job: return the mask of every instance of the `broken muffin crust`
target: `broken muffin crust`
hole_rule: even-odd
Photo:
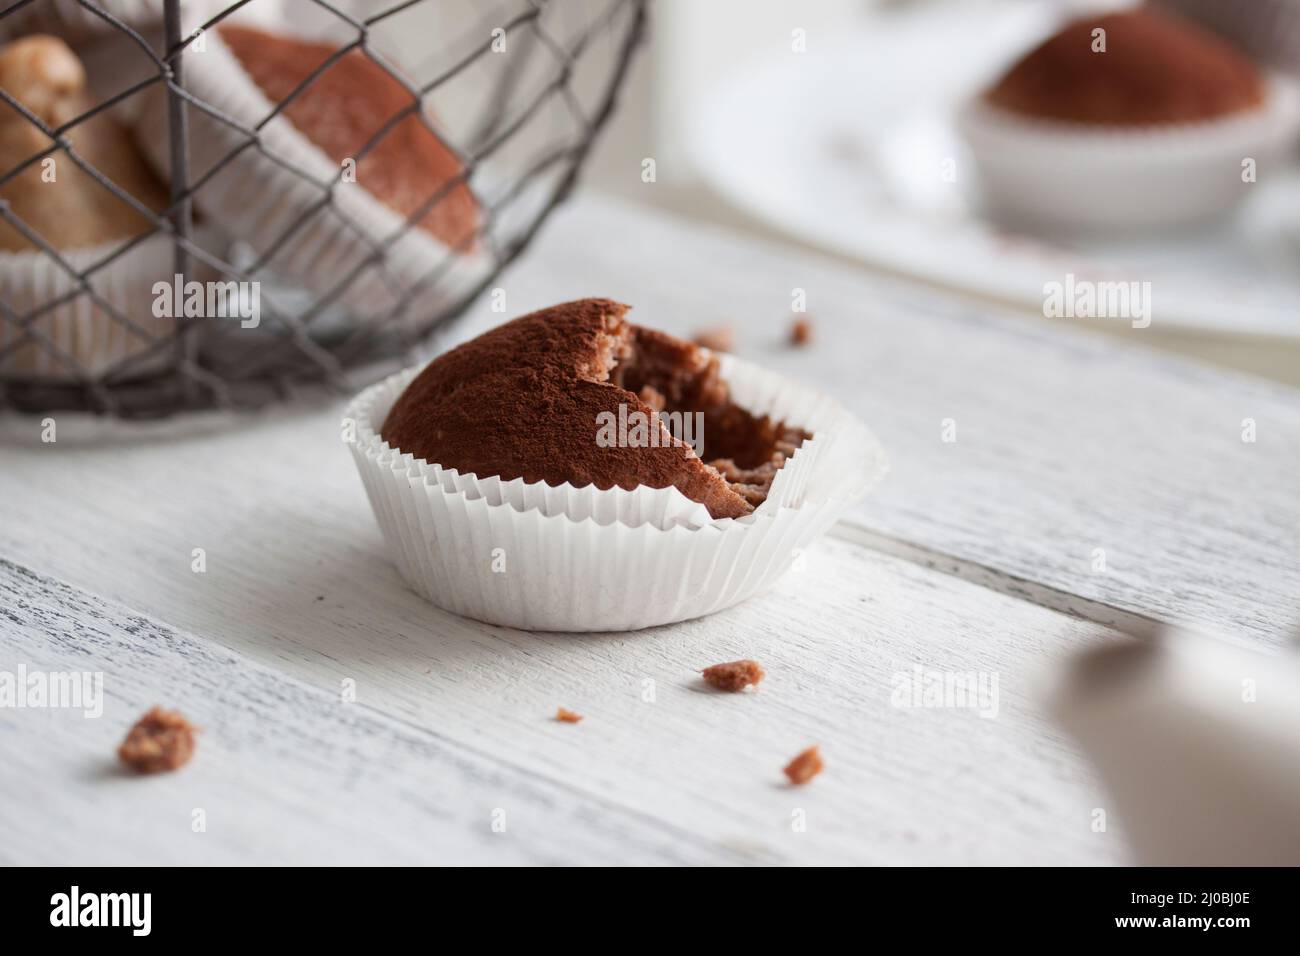
[[[765,500],[776,473],[809,433],[754,414],[732,403],[716,357],[692,344],[625,321],[627,306],[603,298],[562,304],[507,323],[435,359],[407,387],[385,419],[380,435],[390,446],[432,463],[479,476],[603,488],[676,487],[687,497],[704,504],[714,518],[743,517]],[[650,446],[602,446],[596,439],[602,413],[618,414],[620,405],[655,420],[655,413],[701,413],[704,437],[699,454],[658,420],[659,440]]]

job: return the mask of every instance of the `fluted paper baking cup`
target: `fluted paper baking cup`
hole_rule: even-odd
[[[402,576],[411,588],[442,609],[478,620],[530,630],[555,631],[631,630],[708,615],[767,590],[807,546],[880,480],[886,469],[884,453],[870,431],[832,399],[728,355],[722,368],[736,402],[757,413],[769,413],[813,433],[779,471],[767,501],[743,519],[712,519],[705,508],[672,488],[602,489],[463,475],[392,448],[378,434],[387,413],[419,369],[405,370],[362,392],[347,409],[346,418],[354,432],[351,449],[383,536]]]
[[[229,234],[243,240],[279,274],[301,283],[318,295],[337,294],[336,300],[358,319],[386,315],[413,287],[435,274],[438,278],[420,289],[419,313],[426,316],[468,289],[486,274],[488,263],[482,253],[453,250],[369,194],[359,182],[337,183],[328,206],[320,209],[325,194],[318,184],[338,181],[341,169],[281,112],[264,124],[259,133],[261,149],[248,146],[247,135],[199,110],[190,109],[190,181],[197,184],[217,163],[225,161],[220,171],[200,184],[194,195],[195,205]],[[221,38],[219,28],[205,33],[205,49],[185,57],[185,85],[190,93],[248,129],[270,117],[274,107]],[[170,177],[165,92],[160,85],[147,91],[148,105],[133,122],[140,148],[163,177]],[[386,244],[383,265],[365,267],[344,290],[337,287]]]
[[[80,379],[77,368],[95,377],[127,360],[136,359],[123,369],[124,379],[154,372],[173,362],[173,349],[154,346],[157,339],[173,333],[176,319],[154,316],[154,283],[173,280],[173,246],[168,238],[155,234],[93,273],[88,282],[97,295],[132,322],[138,332],[124,325],[83,293],[45,312],[20,329],[17,320],[45,304],[71,295],[81,286],[69,272],[42,251],[0,252],[0,288],[7,311],[0,319],[0,377],[65,381]],[[80,272],[110,255],[122,242],[59,253],[71,268]],[[55,349],[75,362],[73,367],[56,356],[37,338],[48,339]]]
[[[1108,127],[1039,119],[1013,114],[976,97],[959,111],[956,125],[970,149],[985,202],[993,214],[1006,223],[1067,232],[1136,232],[1205,222],[1228,211],[1250,195],[1251,184],[1243,179],[1243,161],[1253,159],[1259,171],[1282,159],[1300,133],[1300,97],[1293,82],[1274,77],[1261,107],[1238,115],[1201,122],[1137,127]]]

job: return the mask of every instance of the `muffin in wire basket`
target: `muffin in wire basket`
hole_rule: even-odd
[[[434,275],[446,276],[429,295],[450,295],[485,273],[477,255],[478,205],[468,183],[468,172],[408,85],[362,48],[301,37],[235,15],[204,34],[204,49],[185,58],[186,89],[225,119],[198,108],[190,108],[190,169],[196,208],[226,232],[247,245],[261,263],[320,298],[336,302],[359,322],[401,311]],[[170,166],[164,89],[152,89],[153,107],[142,110],[135,127],[138,143],[162,174]],[[421,300],[421,310],[429,312],[437,303]]]
[[[488,10],[449,14],[439,0],[364,5],[258,0],[254,3],[91,0],[76,7],[109,16],[101,33],[50,20],[84,64],[92,107],[128,130],[169,199],[160,216],[153,202],[116,189],[158,232],[137,235],[92,262],[35,239],[56,264],[54,296],[36,281],[37,307],[25,305],[26,288],[9,282],[0,295],[0,362],[33,345],[61,360],[53,374],[5,376],[0,407],[28,412],[79,409],[128,418],[149,418],[202,409],[258,408],[320,384],[346,385],[355,371],[366,377],[407,358],[426,336],[447,323],[535,238],[541,223],[569,192],[611,110],[645,26],[645,0],[616,0],[582,12],[519,0]],[[37,322],[53,308],[88,301],[134,335],[153,316],[113,305],[120,258],[159,252],[149,277],[174,285],[168,304],[184,323],[166,317],[123,362],[80,363],[60,351]],[[59,0],[10,5],[0,35],[32,28],[18,13],[58,16]],[[163,9],[180,12],[180,41],[164,37]],[[243,115],[220,98],[231,94],[257,108]],[[171,175],[171,161],[182,157],[188,175]],[[242,58],[224,42],[223,35],[238,36]],[[489,43],[487,34],[499,25],[506,35]],[[23,169],[0,174],[11,185]],[[172,122],[179,108],[189,128]]]
[[[104,374],[126,379],[155,370],[172,359],[166,343],[175,321],[153,315],[153,285],[172,276],[172,245],[138,209],[76,163],[47,133],[85,114],[92,106],[81,61],[60,38],[35,34],[0,47],[0,83],[29,115],[0,103],[0,171],[21,170],[0,188],[13,220],[0,219],[0,283],[5,311],[0,316],[0,375],[7,379],[69,380]],[[155,214],[168,207],[167,193],[136,151],[128,132],[104,112],[73,125],[64,135],[79,157],[118,189]],[[81,288],[81,274],[85,274],[89,292]]]

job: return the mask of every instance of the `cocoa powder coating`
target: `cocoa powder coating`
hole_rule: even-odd
[[[627,306],[605,299],[585,299],[558,305],[506,323],[438,357],[415,378],[390,410],[380,434],[391,446],[423,460],[477,476],[604,488],[676,487],[687,497],[704,504],[714,518],[741,517],[763,500],[776,472],[808,434],[762,416],[755,416],[731,403],[716,357],[690,343],[626,322]],[[702,457],[662,427],[658,447],[602,444],[598,440],[601,413],[619,416],[621,404],[625,415],[634,411],[651,418],[656,411],[699,412],[703,415]]]
[[[1136,125],[1203,121],[1254,108],[1263,101],[1264,85],[1259,71],[1249,59],[1224,40],[1199,25],[1149,9],[1087,17],[1073,21],[1019,60],[986,95],[991,103],[1014,112],[1047,119],[1093,124]],[[1094,52],[1094,30],[1105,30],[1105,52]]]

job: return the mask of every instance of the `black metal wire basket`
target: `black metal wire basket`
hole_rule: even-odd
[[[137,419],[211,408],[255,408],[321,383],[347,390],[401,361],[494,282],[572,187],[597,132],[608,117],[645,21],[645,0],[405,0],[374,9],[368,0],[58,0],[17,0],[0,11],[0,409],[32,412],[83,410]]]

